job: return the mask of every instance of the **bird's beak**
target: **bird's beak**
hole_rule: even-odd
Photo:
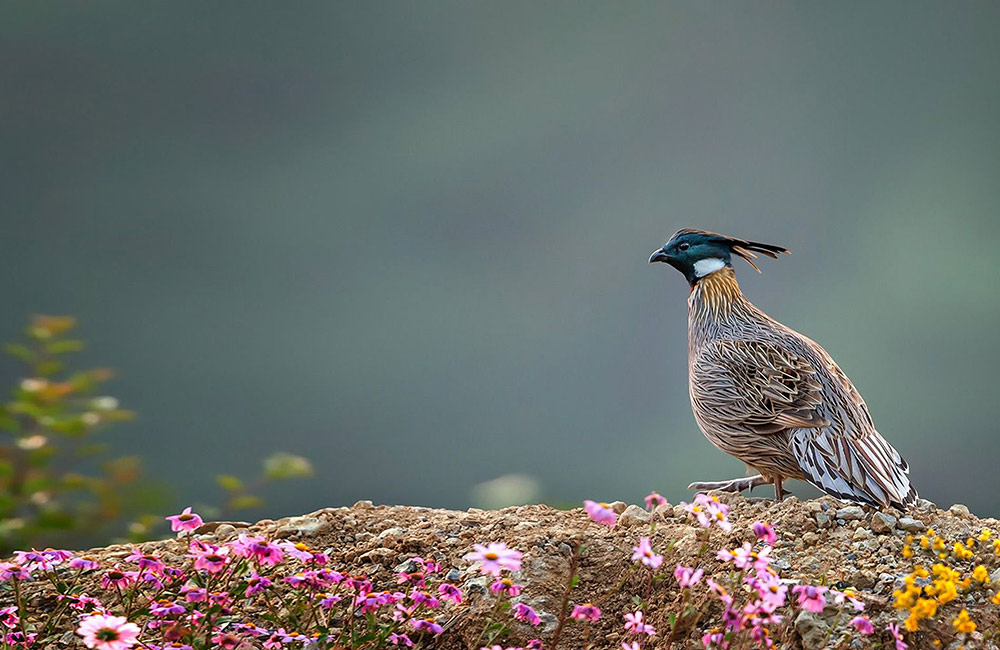
[[[662,262],[669,262],[671,258],[663,247],[661,249],[654,251],[651,255],[648,261],[649,263]]]

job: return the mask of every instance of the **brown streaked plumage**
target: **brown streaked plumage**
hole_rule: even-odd
[[[752,263],[753,251],[773,257],[789,252],[781,247],[736,239],[708,232],[686,229],[679,232],[649,260],[668,262],[686,275],[691,285],[689,300],[689,391],[695,418],[704,435],[717,447],[743,461],[759,475],[729,481],[692,484],[692,488],[740,491],[764,484],[773,483],[777,499],[782,497],[782,481],[791,478],[804,480],[839,498],[875,505],[905,507],[917,498],[908,478],[908,466],[895,449],[876,431],[864,400],[841,369],[819,344],[779,323],[752,304],[741,291],[730,263],[733,253]]]

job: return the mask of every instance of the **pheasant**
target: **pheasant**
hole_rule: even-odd
[[[878,506],[907,507],[918,496],[908,477],[909,467],[900,455],[876,430],[864,400],[843,371],[820,345],[774,320],[751,303],[740,290],[731,262],[734,254],[761,272],[754,261],[759,253],[776,259],[785,248],[692,229],[682,229],[649,258],[649,262],[666,262],[681,272],[690,284],[688,312],[689,390],[693,412],[699,428],[713,445],[743,461],[754,475],[725,481],[691,483],[689,489],[739,492],[772,483],[777,501],[782,499],[784,479],[801,479],[840,499]]]

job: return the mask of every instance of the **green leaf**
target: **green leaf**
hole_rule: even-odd
[[[231,499],[228,506],[233,509],[250,509],[259,507],[263,505],[263,500],[258,497],[251,495],[240,495]]]
[[[216,476],[216,482],[225,490],[232,492],[243,490],[243,482],[237,476],[223,474]]]
[[[61,354],[80,351],[85,347],[83,341],[70,339],[52,341],[45,345],[46,352],[50,354]]]
[[[308,477],[314,473],[311,463],[304,457],[282,452],[278,452],[264,460],[264,476],[270,480],[279,480]]]
[[[26,346],[18,344],[6,344],[4,347],[5,352],[27,363],[34,363],[35,357],[35,353]]]

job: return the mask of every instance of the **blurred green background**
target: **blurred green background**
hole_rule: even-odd
[[[263,515],[288,515],[358,500],[456,507],[490,502],[498,490],[473,486],[499,477],[524,499],[577,504],[582,498],[637,500],[653,489],[679,501],[689,481],[742,476],[744,466],[712,448],[695,427],[687,398],[685,283],[675,271],[645,261],[677,227],[694,226],[788,246],[792,256],[737,270],[747,295],[768,313],[826,346],[864,394],[880,430],[908,458],[920,494],[942,505],[961,501],[983,516],[1000,514],[996,406],[1000,272],[994,260],[1000,235],[1000,5],[992,2],[752,2],[432,2],[198,3],[25,3],[0,9],[1,339],[15,339],[29,313],[75,314],[89,345],[83,361],[119,370],[110,390],[139,417],[107,434],[118,451],[143,455],[153,477],[172,484],[180,508],[214,488],[214,474],[255,466],[275,448],[303,454],[317,467],[315,478],[276,486]],[[4,359],[0,379],[17,382],[19,367]]]

